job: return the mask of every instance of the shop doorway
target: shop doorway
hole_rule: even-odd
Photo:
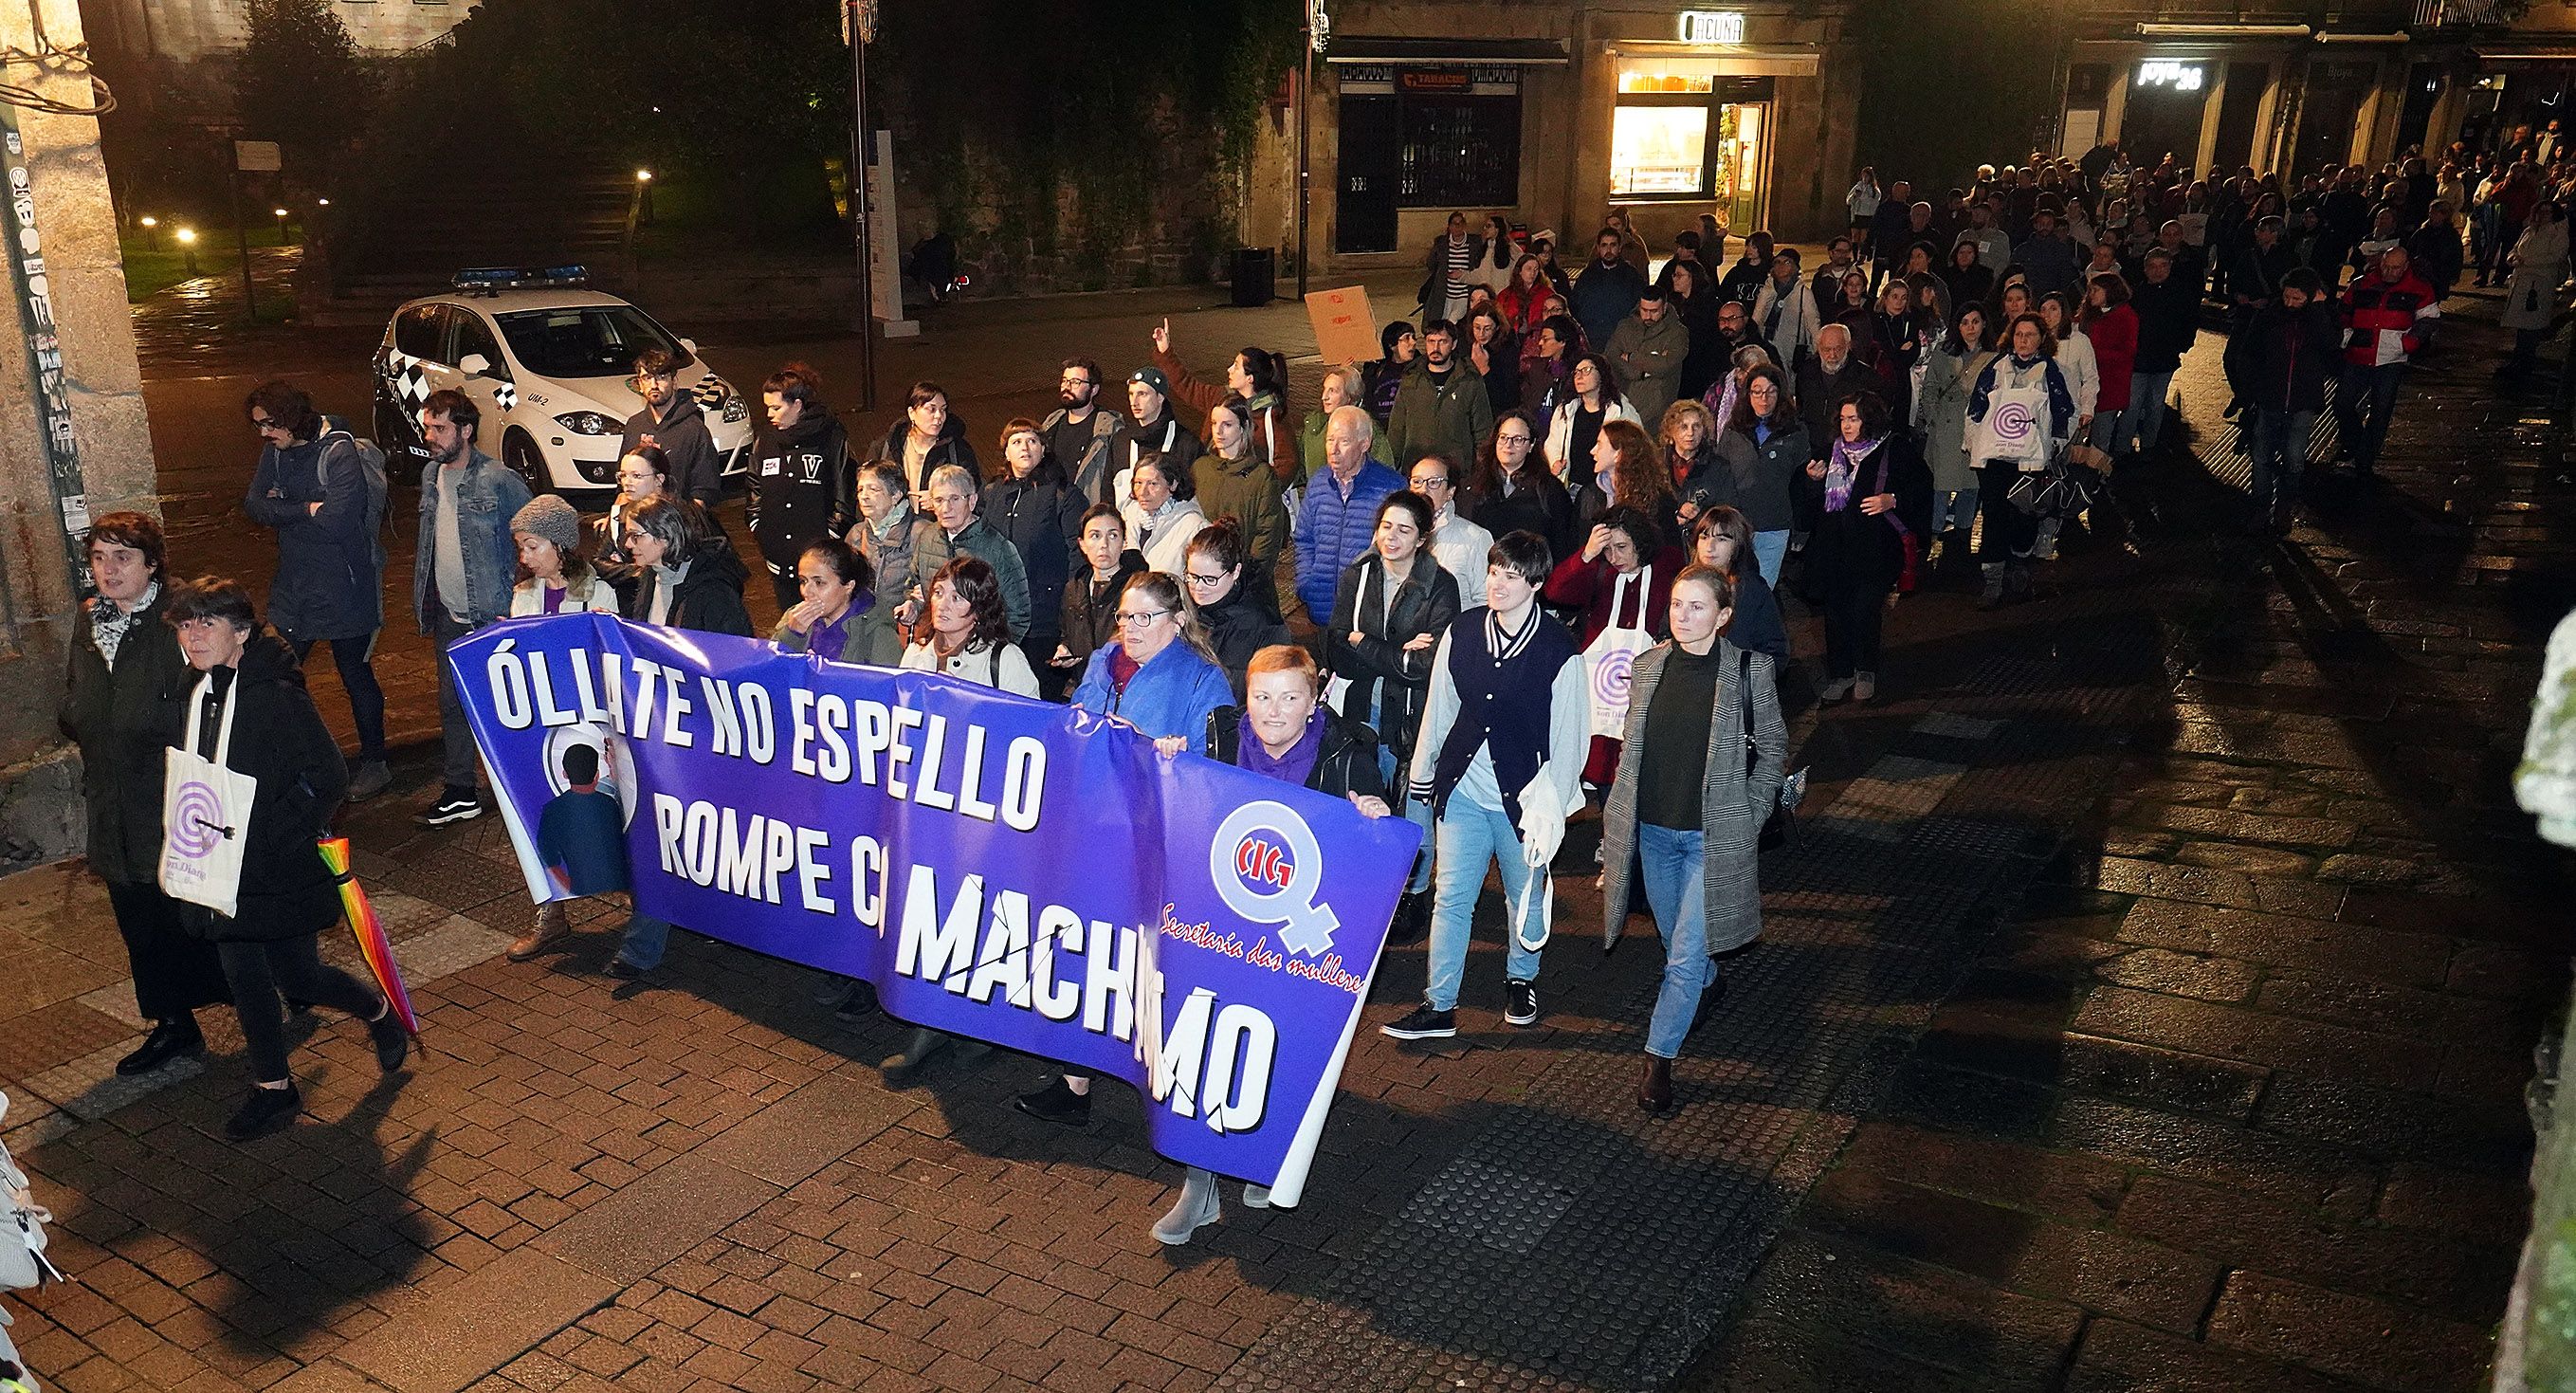
[[[1388,252],[1399,249],[1397,217],[1401,133],[1397,98],[1392,95],[1345,95],[1340,100],[1335,250],[1342,253]]]
[[[2132,73],[2120,128],[2123,149],[2140,170],[2153,169],[2169,155],[2178,167],[2197,166],[2213,66],[2203,62],[2150,59],[2137,65]]]
[[[2312,62],[2301,114],[2300,131],[2289,168],[2296,173],[2315,171],[2327,165],[2341,165],[2350,162],[2362,107],[2376,81],[2377,64],[2369,61]]]
[[[2205,173],[2214,178],[2257,164],[2254,148],[2258,114],[2271,76],[2270,64],[2260,62],[2235,62],[2227,65],[2225,89],[2211,155],[2211,169]]]

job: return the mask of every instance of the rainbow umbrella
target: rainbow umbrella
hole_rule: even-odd
[[[416,1038],[420,1031],[386,934],[364,890],[351,871],[349,842],[344,836],[319,841],[318,850],[336,880],[347,918],[369,971],[408,1035]]]

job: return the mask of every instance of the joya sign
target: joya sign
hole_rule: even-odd
[[[2165,87],[2178,92],[2194,92],[2203,90],[2205,83],[2205,65],[2168,60],[2149,60],[2139,63],[2135,80],[2141,87]]]

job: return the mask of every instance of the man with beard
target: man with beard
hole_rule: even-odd
[[[1848,325],[1829,323],[1818,331],[1814,355],[1797,369],[1797,406],[1807,430],[1812,457],[1822,459],[1839,433],[1835,425],[1841,400],[1863,390],[1878,390],[1880,383],[1875,374],[1852,355],[1851,331]]]
[[[646,405],[627,420],[620,449],[620,459],[645,442],[661,447],[669,461],[668,489],[675,495],[686,498],[711,511],[722,502],[721,460],[695,394],[678,388],[676,366],[670,352],[650,347],[636,356],[632,384]]]
[[[1111,471],[1108,464],[1112,444],[1124,420],[1115,410],[1094,405],[1103,384],[1100,366],[1089,358],[1073,358],[1063,361],[1058,385],[1060,406],[1041,421],[1041,435],[1048,453],[1074,488],[1091,502],[1119,502],[1108,496]]]
[[[1471,370],[1461,370],[1456,358],[1456,329],[1447,319],[1433,319],[1423,327],[1423,357],[1401,385],[1386,429],[1394,459],[1417,459],[1426,454],[1440,454],[1452,459],[1471,459],[1494,426],[1491,402],[1479,377]],[[1662,292],[1649,287],[1645,295],[1661,310]]]
[[[1103,500],[1122,507],[1129,501],[1128,490],[1134,467],[1147,454],[1162,454],[1178,471],[1189,472],[1206,449],[1200,437],[1181,424],[1171,409],[1170,384],[1164,372],[1149,365],[1132,372],[1126,384],[1133,419],[1118,430],[1111,447],[1109,465],[1112,475],[1112,492]]]
[[[762,385],[765,426],[755,443],[747,511],[749,524],[769,574],[782,612],[802,601],[797,565],[807,547],[828,537],[841,537],[857,520],[854,483],[845,430],[820,401],[819,375],[804,363],[790,363],[772,375]]]
[[[432,393],[421,407],[421,434],[432,454],[420,490],[413,597],[419,631],[432,636],[439,653],[464,635],[508,615],[517,553],[509,525],[532,497],[523,480],[477,449],[479,410],[469,398],[451,389]],[[478,817],[484,811],[478,790],[479,756],[449,664],[441,660],[437,666],[444,755],[442,792],[436,802],[416,820],[433,827]]]

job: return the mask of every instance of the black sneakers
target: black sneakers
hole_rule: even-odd
[[[382,1073],[392,1074],[403,1066],[409,1051],[409,1040],[399,1020],[394,1016],[388,1003],[382,1015],[366,1023]]]
[[[1507,980],[1504,1020],[1507,1024],[1517,1027],[1529,1027],[1538,1024],[1540,1015],[1534,981]]]
[[[1381,1026],[1381,1034],[1399,1040],[1412,1040],[1455,1037],[1456,1031],[1454,1010],[1436,1010],[1425,1003],[1401,1019]]]
[[[114,1070],[118,1075],[131,1076],[146,1073],[181,1055],[201,1052],[205,1046],[203,1036],[192,1015],[175,1019],[157,1022],[140,1047],[117,1063]]]
[[[1091,1113],[1091,1100],[1088,1094],[1075,1094],[1060,1076],[1043,1089],[1018,1096],[1014,1102],[1015,1107],[1026,1114],[1060,1125],[1077,1128],[1087,1126]]]
[[[224,1132],[227,1139],[238,1142],[248,1141],[281,1130],[292,1123],[301,1108],[300,1090],[290,1083],[286,1088],[273,1089],[254,1086],[239,1110],[225,1123]]]
[[[450,789],[443,792],[439,800],[415,818],[418,825],[435,827],[478,818],[484,810],[480,798],[472,791],[460,792]]]

